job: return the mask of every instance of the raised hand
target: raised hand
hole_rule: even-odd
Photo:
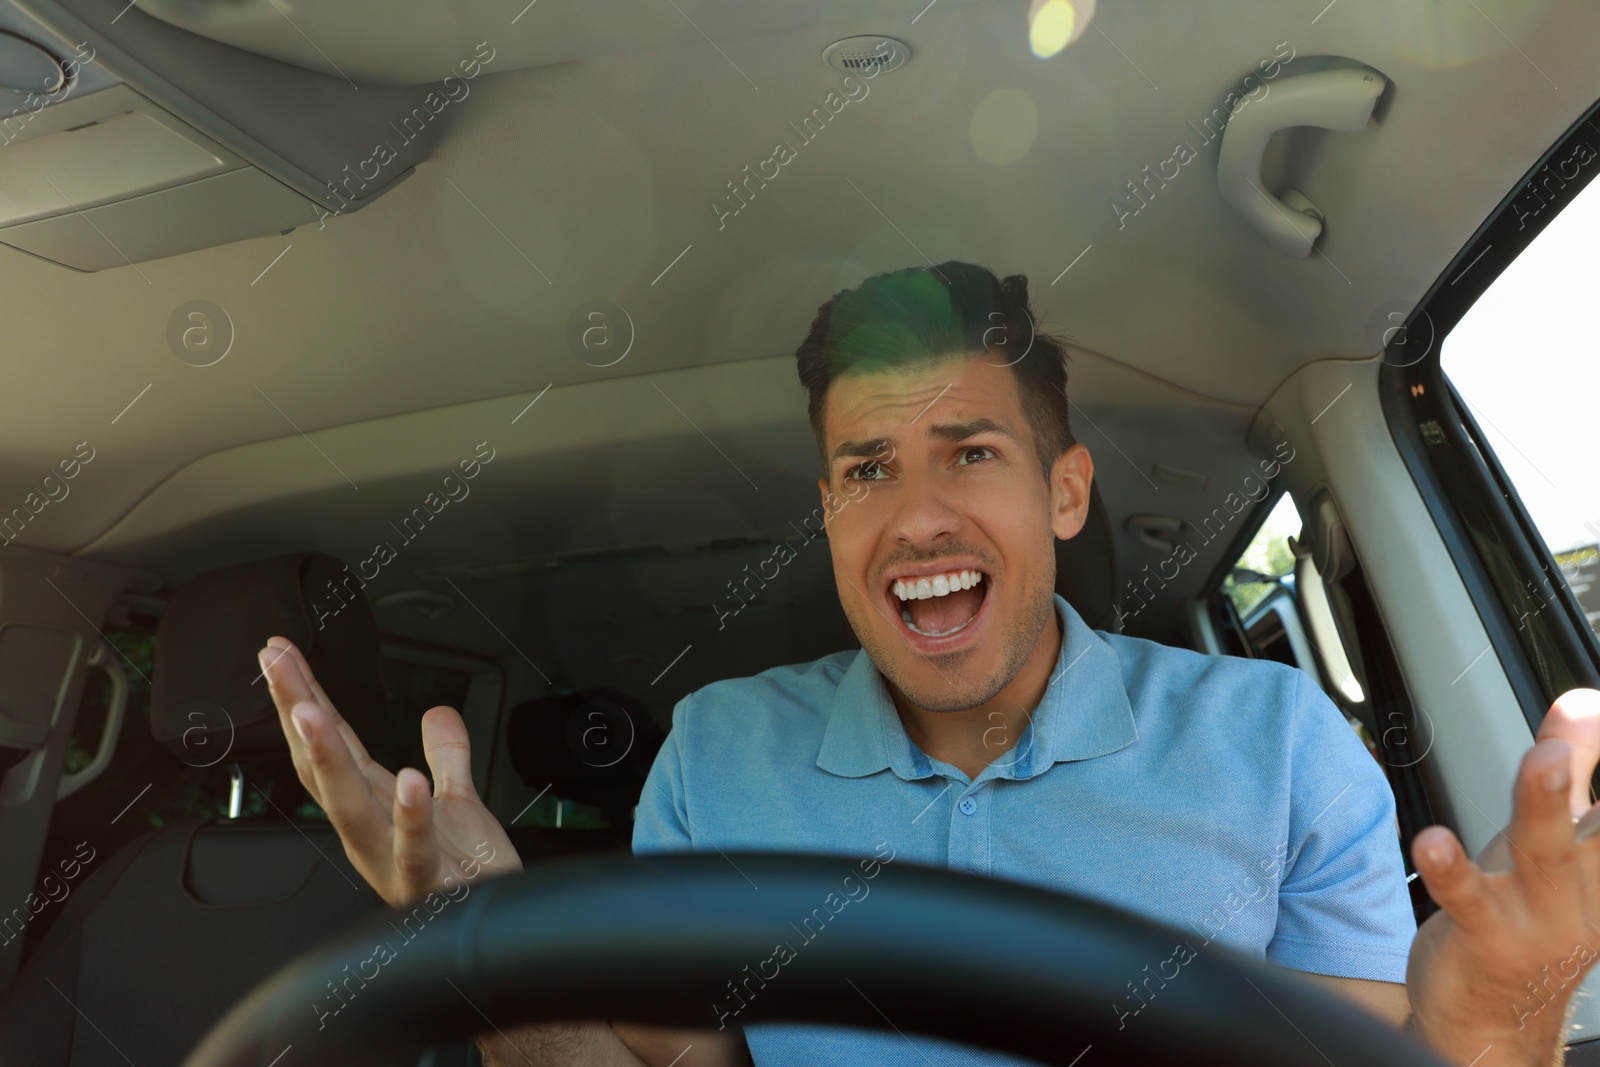
[[[423,745],[436,787],[430,802],[427,777],[408,767],[395,775],[376,763],[315,680],[302,654],[286,638],[272,637],[259,655],[300,780],[330,818],[354,867],[390,906],[403,905],[443,886],[446,875],[469,881],[522,870],[520,860],[498,821],[483,804],[471,782],[469,735],[457,711],[444,706],[430,709],[422,718]],[[557,1064],[590,1067],[691,1067],[729,1067],[750,1062],[742,1036],[736,1032],[688,1032],[625,1024],[626,1043],[606,1022],[543,1023],[479,1036],[486,1062],[495,1067],[553,1067]],[[686,1059],[683,1046],[692,1042],[696,1051]]]
[[[299,778],[330,819],[358,873],[392,906],[402,905],[442,886],[447,875],[468,881],[522,870],[521,862],[498,820],[485,808],[471,780],[469,735],[459,714],[449,707],[433,707],[422,718],[423,749],[435,783],[431,799],[427,776],[410,767],[393,774],[372,759],[350,725],[340,715],[316,681],[302,654],[285,638],[273,636],[259,654]]]
[[[1546,1065],[1559,1062],[1564,1010],[1586,972],[1600,956],[1600,805],[1589,804],[1589,783],[1600,756],[1600,690],[1570,690],[1554,703],[1520,769],[1513,787],[1513,821],[1473,863],[1456,837],[1445,827],[1431,826],[1416,836],[1412,850],[1417,869],[1441,910],[1419,928],[1408,966],[1407,990],[1424,1039],[1455,1062],[1488,1067],[1501,1064]]]

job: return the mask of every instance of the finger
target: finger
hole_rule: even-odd
[[[1537,740],[1558,739],[1565,741],[1572,749],[1572,779],[1570,789],[1570,809],[1573,817],[1581,817],[1591,806],[1590,783],[1600,759],[1600,689],[1573,689],[1563,694],[1554,702],[1538,731]]]
[[[380,764],[374,761],[352,725],[339,712],[318,682],[303,653],[296,645],[284,638],[278,638],[286,647],[287,654],[297,668],[314,699],[328,714],[351,752],[356,764],[386,806],[393,802],[394,776]]]
[[[1499,909],[1487,877],[1467,856],[1454,834],[1447,828],[1438,825],[1426,828],[1415,836],[1412,846],[1413,861],[1432,898],[1468,933],[1493,932],[1498,922]]]
[[[384,870],[389,866],[391,829],[388,810],[378,802],[347,748],[320,706],[303,700],[293,707],[291,717],[294,728],[300,733],[310,764],[321,806],[338,832],[353,860],[365,860],[368,870]]]
[[[258,659],[262,666],[263,677],[268,677],[269,686],[271,682],[269,672],[271,667],[288,654],[289,643],[287,639],[278,636],[268,637],[264,648],[258,652]]]
[[[293,642],[281,636],[276,636],[268,639],[268,646],[276,645],[282,653],[294,662],[304,677],[306,685],[313,699],[336,720],[340,717],[334,704],[321,687],[303,654]]]
[[[1524,757],[1513,788],[1513,817],[1507,830],[1516,878],[1537,908],[1540,901],[1551,901],[1557,893],[1575,893],[1577,879],[1573,825],[1568,802],[1573,759],[1571,748],[1559,738],[1540,740]]]
[[[305,744],[291,719],[291,712],[296,701],[296,683],[285,677],[287,665],[281,662],[285,654],[283,649],[269,645],[258,652],[258,659],[279,716],[280,725],[288,744],[295,769],[300,780],[312,794],[313,799],[320,804],[310,763]]]
[[[396,904],[421,896],[434,889],[439,877],[441,855],[432,820],[432,799],[427,778],[415,768],[403,768],[396,776],[396,785],[392,809],[394,866],[400,883],[401,899]]]
[[[272,637],[258,654],[269,688],[280,701],[286,703],[286,711],[301,702],[311,702],[323,706],[322,701],[318,700],[306,672],[301,669],[300,662],[295,655],[293,646],[281,637]]]
[[[1574,826],[1578,868],[1582,890],[1581,905],[1585,921],[1595,933],[1600,934],[1600,926],[1594,925],[1600,918],[1600,832],[1600,820],[1591,820],[1587,818]],[[1595,810],[1600,813],[1600,805]]]
[[[273,636],[268,642],[270,662],[269,679],[282,716],[287,716],[290,709],[300,702],[310,702],[318,705],[334,725],[338,736],[343,739],[361,773],[378,792],[386,805],[392,800],[393,777],[385,768],[373,761],[356,732],[338,712],[316,681],[309,666],[296,646],[285,638]],[[276,695],[281,691],[283,695],[281,700]]]
[[[317,681],[315,675],[301,650],[285,638],[275,638],[285,644],[287,656],[297,668],[312,699],[324,709],[351,746],[352,752],[356,754],[358,762],[363,762],[370,757],[353,729],[340,713]]]
[[[438,705],[424,714],[421,725],[426,759],[433,776],[436,794],[442,796],[456,796],[473,799],[479,798],[472,780],[469,734],[461,717],[454,709]]]

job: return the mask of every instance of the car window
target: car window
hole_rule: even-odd
[[[1223,589],[1242,618],[1248,618],[1273,594],[1285,588],[1282,579],[1293,574],[1295,558],[1288,539],[1301,533],[1301,520],[1292,498],[1285,494],[1273,505],[1266,518],[1223,581]]]
[[[1590,185],[1565,207],[1468,310],[1441,345],[1441,364],[1513,486],[1593,629],[1600,631],[1600,452],[1593,434],[1600,397],[1600,345],[1592,331],[1594,249],[1600,242],[1600,186]],[[1541,613],[1555,591],[1531,580],[1518,615]]]
[[[1213,603],[1223,653],[1253,658],[1269,659],[1304,668],[1315,676],[1316,668],[1298,616],[1295,563],[1291,540],[1301,532],[1301,519],[1292,498],[1284,494],[1273,504],[1244,549],[1224,575]]]
[[[1303,524],[1297,505],[1287,493],[1280,496],[1231,568],[1225,573],[1215,600],[1224,653],[1278,661],[1305,670],[1341,709],[1368,749],[1375,752],[1373,734],[1360,715],[1366,694],[1347,656],[1344,639],[1329,601],[1329,591],[1300,542]]]

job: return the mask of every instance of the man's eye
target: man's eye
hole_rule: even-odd
[[[846,475],[847,480],[868,481],[880,480],[886,476],[880,464],[873,460],[868,460],[855,466],[848,471]]]
[[[964,465],[983,460],[993,458],[995,454],[993,450],[985,446],[971,446],[961,451],[958,463]]]

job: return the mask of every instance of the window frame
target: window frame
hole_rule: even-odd
[[[1442,343],[1480,296],[1600,171],[1600,102],[1596,102],[1543,154],[1491,212],[1391,338],[1379,376],[1380,402],[1394,442],[1477,610],[1498,659],[1532,731],[1536,732],[1554,698],[1572,686],[1600,687],[1600,643],[1510,479],[1442,367]],[[1416,346],[1424,348],[1423,357],[1411,358]]]

